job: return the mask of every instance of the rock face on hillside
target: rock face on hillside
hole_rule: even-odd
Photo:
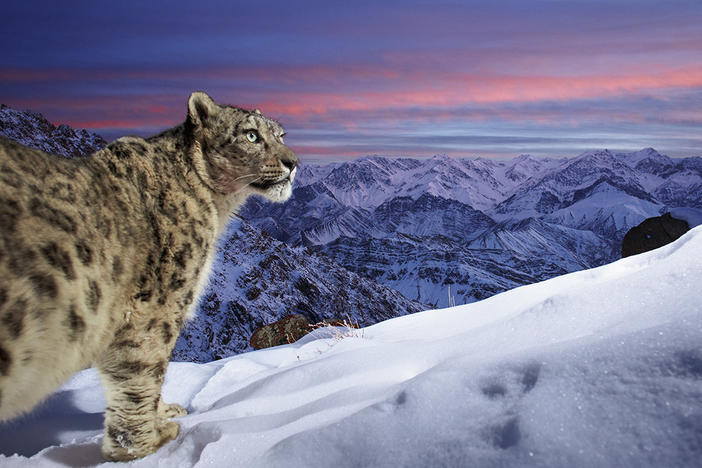
[[[665,213],[664,215],[647,219],[637,226],[628,231],[623,240],[622,245],[622,257],[626,257],[649,251],[661,247],[674,241],[687,232],[690,228],[686,221],[678,219],[672,217],[670,213]]]
[[[252,350],[250,338],[258,329],[292,314],[300,315],[312,323],[343,317],[362,326],[368,326],[384,320],[426,309],[424,305],[408,299],[398,292],[347,270],[326,258],[303,247],[290,247],[240,220],[236,220],[230,224],[219,245],[207,288],[203,293],[196,316],[187,323],[176,344],[173,356],[174,360],[205,362]]]

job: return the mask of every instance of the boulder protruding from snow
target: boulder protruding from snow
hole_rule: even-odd
[[[260,328],[251,336],[250,341],[251,346],[255,349],[262,349],[294,342],[301,338],[312,330],[310,322],[303,315],[297,314],[292,314]]]
[[[649,218],[627,232],[622,241],[622,257],[626,257],[649,251],[661,247],[674,241],[687,232],[690,228],[686,221],[678,219],[672,217],[670,213],[666,213],[661,216]]]

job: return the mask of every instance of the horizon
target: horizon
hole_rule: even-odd
[[[150,136],[184,121],[189,92],[203,89],[219,103],[258,109],[281,122],[288,133],[287,144],[305,160],[344,161],[376,153],[392,157],[430,157],[435,154],[504,159],[527,153],[537,157],[561,157],[607,147],[614,152],[633,152],[650,146],[673,158],[702,155],[702,3],[690,1],[561,2],[545,0],[526,3],[513,0],[486,3],[445,1],[428,3],[419,0],[333,4],[317,0],[293,4],[272,1],[263,5],[217,0],[195,5],[179,0],[166,4],[91,2],[66,7],[54,2],[11,3],[0,6],[6,24],[0,32],[0,102],[14,108],[40,112],[52,123],[87,129],[109,140],[126,135]]]
[[[506,162],[523,157],[531,157],[537,159],[563,159],[568,160],[575,159],[584,155],[594,153],[607,151],[611,153],[615,156],[640,152],[650,149],[661,155],[674,159],[685,159],[691,157],[697,157],[702,158],[702,156],[696,156],[678,157],[665,154],[652,147],[646,147],[631,151],[620,150],[608,148],[592,148],[581,151],[576,154],[560,154],[544,156],[526,153],[511,155],[507,155],[491,158],[478,155],[450,155],[443,153],[439,153],[428,155],[417,155],[413,156],[397,154],[399,155],[368,154],[343,158],[326,158],[322,159],[306,158],[302,161],[306,164],[319,165],[334,163],[345,163],[363,159],[374,158],[399,159],[416,159],[425,160],[440,157],[447,157],[453,159],[465,159],[474,160],[481,159]]]
[[[632,151],[609,148],[588,148],[582,151],[575,153],[562,153],[551,155],[538,155],[529,153],[513,154],[507,154],[494,157],[487,157],[480,155],[465,155],[459,154],[451,155],[444,153],[440,153],[416,155],[411,155],[397,154],[393,155],[373,153],[356,155],[344,157],[337,157],[331,156],[323,158],[305,157],[300,161],[307,165],[322,165],[336,163],[340,164],[370,158],[403,159],[415,159],[426,160],[441,157],[445,157],[453,159],[463,159],[476,160],[481,159],[505,162],[524,157],[530,157],[538,159],[558,159],[569,160],[577,158],[584,155],[599,152],[610,152],[616,156],[630,154],[644,151],[651,150],[663,156],[673,159],[698,158],[702,158],[702,156],[671,156],[659,151],[655,148],[651,147],[644,147],[637,150]],[[21,112],[38,113],[42,118],[47,119],[40,112],[29,109],[22,110],[13,108],[1,102],[0,107],[4,108],[8,108],[16,112]],[[77,128],[71,127],[75,131],[84,130],[90,132],[90,129]],[[62,123],[48,122],[56,127]],[[100,137],[101,135],[91,132]]]

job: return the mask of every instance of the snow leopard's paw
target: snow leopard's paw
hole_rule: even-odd
[[[169,404],[164,402],[160,399],[158,410],[158,416],[165,419],[172,418],[180,417],[188,414],[187,410],[181,405],[176,403]]]

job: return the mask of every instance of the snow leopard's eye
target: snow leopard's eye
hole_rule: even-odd
[[[247,140],[253,143],[258,141],[259,137],[258,133],[256,131],[252,130],[251,130],[246,133]]]

